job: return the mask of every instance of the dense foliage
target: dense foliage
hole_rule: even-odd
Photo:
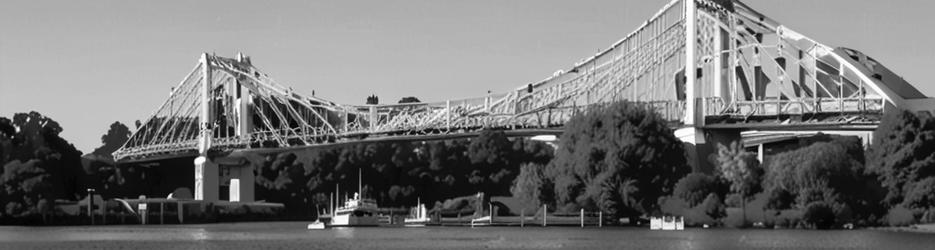
[[[918,200],[921,196],[906,197],[907,194],[919,194],[915,189],[925,189],[929,178],[935,177],[935,118],[927,115],[919,115],[904,111],[888,114],[874,134],[874,142],[867,155],[867,166],[868,170],[878,175],[880,180],[887,191],[885,202],[892,207],[901,204],[920,210],[927,210],[934,207]]]
[[[80,151],[58,135],[63,131],[57,122],[36,112],[14,114],[12,120],[0,116],[0,161],[3,167],[0,181],[0,219],[7,223],[23,223],[24,221],[37,220],[38,216],[50,213],[55,199],[75,199],[80,191],[76,181],[80,173]]]
[[[553,161],[546,166],[540,186],[525,188],[529,190],[545,190],[551,187],[554,198],[542,197],[539,202],[551,203],[561,211],[577,211],[580,207],[592,211],[601,210],[605,214],[616,217],[634,217],[658,211],[658,198],[671,193],[676,181],[689,172],[690,168],[686,163],[683,146],[665,121],[656,113],[646,107],[631,103],[622,102],[604,107],[591,109],[587,112],[573,117],[566,125]]]
[[[767,174],[764,186],[770,196],[769,208],[778,209],[799,208],[823,210],[829,207],[835,216],[829,222],[824,218],[814,225],[819,227],[831,224],[853,223],[882,215],[881,209],[878,205],[880,197],[879,186],[874,177],[866,174],[862,164],[847,152],[848,145],[841,141],[819,142],[800,149],[775,155],[767,164]],[[806,219],[814,213],[806,213]]]
[[[300,215],[309,212],[309,207],[326,207],[329,202],[328,194],[335,191],[335,185],[339,185],[342,196],[356,191],[358,170],[362,173],[364,196],[376,199],[381,206],[392,207],[413,206],[419,198],[431,207],[434,202],[440,202],[450,198],[483,192],[488,196],[498,196],[509,195],[514,180],[519,173],[521,165],[543,165],[551,159],[552,148],[544,143],[519,139],[510,141],[501,131],[483,131],[477,138],[427,142],[379,142],[333,146],[261,156],[252,161],[257,170],[257,198],[273,202],[284,202],[291,213]]]

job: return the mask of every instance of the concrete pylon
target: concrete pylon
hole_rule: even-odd
[[[195,187],[194,200],[215,201],[219,200],[219,181],[218,164],[203,156],[200,156],[195,159]]]
[[[213,86],[208,53],[203,53],[201,60],[203,78],[201,92],[201,111],[199,119],[200,123],[200,127],[198,141],[198,146],[199,156],[194,159],[195,172],[195,187],[194,196],[195,200],[216,201],[219,197],[219,180],[218,165],[211,160],[208,156],[208,151],[211,146],[211,140],[213,136],[212,129],[214,119],[212,116],[213,103],[211,99],[210,93]]]
[[[706,173],[713,173],[715,166],[711,156],[717,154],[718,143],[726,146],[733,142],[741,140],[741,130],[737,129],[705,129],[693,127],[686,127],[675,131],[675,135],[684,143],[687,161],[694,171],[700,171]]]

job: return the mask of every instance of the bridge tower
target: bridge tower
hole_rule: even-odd
[[[236,122],[234,134],[239,137],[247,137],[253,130],[252,116],[253,116],[252,92],[237,79],[227,82],[217,83],[213,81],[211,57],[206,53],[201,57],[203,79],[200,91],[201,107],[199,118],[198,149],[198,156],[194,159],[195,200],[216,201],[221,198],[221,187],[227,187],[227,199],[236,202],[254,202],[254,190],[255,174],[250,164],[242,159],[235,159],[211,155],[212,141],[218,131],[218,102],[223,102],[212,92],[219,91],[228,91],[223,96],[229,96],[234,98],[233,108]],[[239,53],[236,59],[240,63],[250,64],[249,58]]]
[[[739,141],[741,130],[737,129],[713,129],[705,128],[705,112],[708,108],[706,99],[727,99],[729,83],[724,74],[729,68],[723,52],[716,52],[713,56],[703,59],[699,57],[698,48],[705,45],[699,43],[698,10],[696,0],[683,1],[685,20],[684,24],[685,32],[685,57],[684,64],[685,95],[686,99],[684,116],[682,120],[683,126],[675,130],[675,135],[685,143],[689,163],[695,169],[710,171],[714,168],[713,164],[708,160],[708,156],[716,152],[717,144],[729,145],[732,141]],[[719,27],[711,34],[713,42],[707,46],[713,46],[715,51],[728,51],[730,46],[729,37],[728,31]],[[709,70],[704,70],[701,66],[703,60],[714,66]],[[712,90],[705,90],[703,77],[711,78],[708,82]],[[711,76],[704,76],[701,72],[710,72]]]
[[[212,73],[208,54],[204,52],[200,60],[203,77],[202,81],[200,97],[202,103],[199,117],[198,154],[194,161],[195,169],[194,174],[195,184],[194,182],[195,190],[194,196],[195,200],[215,201],[219,199],[219,179],[218,164],[211,159],[208,152],[211,147],[211,143],[213,135],[212,128],[214,121],[213,117],[211,92],[212,88]]]

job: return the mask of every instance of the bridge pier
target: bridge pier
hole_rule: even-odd
[[[741,142],[741,129],[707,129],[692,127],[675,130],[675,135],[684,143],[687,163],[691,166],[694,172],[713,173],[715,169],[714,157],[716,156],[718,144],[728,145],[733,142]]]
[[[200,156],[194,159],[195,171],[195,183],[194,200],[216,201],[219,200],[219,179],[218,164],[203,156]]]
[[[195,159],[195,200],[214,201],[218,201],[223,197],[232,202],[251,202],[255,201],[254,191],[255,179],[255,174],[251,165],[245,160],[238,158],[231,158],[221,157],[213,159],[199,157]],[[226,187],[226,193],[222,194],[221,187]]]

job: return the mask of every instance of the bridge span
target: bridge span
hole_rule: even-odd
[[[750,146],[821,132],[860,135],[868,140],[884,113],[900,110],[935,112],[935,99],[929,98],[875,59],[854,49],[828,46],[803,35],[736,0],[672,0],[633,31],[603,50],[541,80],[506,92],[477,97],[432,102],[380,105],[352,105],[336,103],[325,98],[298,93],[282,85],[253,65],[251,58],[240,54],[233,58],[204,54],[163,103],[114,155],[118,162],[151,161],[156,159],[195,156],[195,199],[216,200],[219,185],[218,164],[228,161],[231,154],[250,152],[266,152],[351,142],[447,139],[472,136],[481,129],[501,129],[518,136],[561,133],[562,125],[578,113],[619,101],[639,102],[655,110],[676,129],[676,135],[685,142],[695,145],[693,164],[701,164],[716,144],[742,139]],[[229,188],[241,195],[237,200],[252,201],[252,185]],[[239,183],[253,183],[252,171],[240,171],[242,176],[229,177]]]

